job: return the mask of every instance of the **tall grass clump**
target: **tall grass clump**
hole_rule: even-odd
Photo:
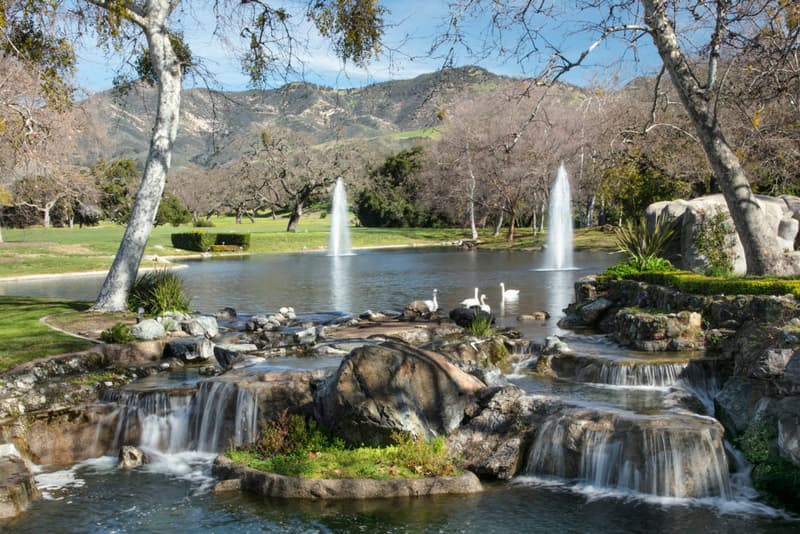
[[[492,330],[492,320],[490,316],[481,314],[477,314],[472,320],[467,330],[470,335],[480,338],[490,337]]]
[[[130,293],[128,303],[130,309],[136,311],[140,306],[148,314],[158,315],[168,311],[176,311],[187,312],[189,308],[189,300],[185,293],[185,289],[181,278],[171,270],[165,268],[146,272],[138,277]]]

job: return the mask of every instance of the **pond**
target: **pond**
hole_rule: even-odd
[[[357,502],[291,502],[234,494],[213,494],[209,455],[188,452],[163,455],[151,464],[133,472],[118,471],[113,458],[101,458],[62,468],[47,466],[38,478],[46,488],[46,498],[37,502],[9,527],[16,532],[387,532],[795,532],[800,528],[798,519],[760,503],[744,483],[732,499],[682,499],[657,497],[560,480],[520,477],[510,483],[488,485],[488,491],[478,495]],[[555,324],[564,307],[573,299],[573,282],[580,276],[602,270],[618,259],[604,252],[576,252],[577,270],[543,272],[541,252],[461,252],[439,249],[403,249],[360,252],[355,256],[332,257],[316,254],[278,255],[188,262],[179,272],[192,298],[192,308],[209,313],[227,305],[248,313],[275,311],[282,306],[292,306],[299,312],[341,310],[356,313],[366,310],[398,310],[413,299],[429,299],[433,288],[439,289],[442,309],[450,309],[472,294],[476,286],[485,293],[501,323],[522,328],[527,338],[561,332]],[[528,391],[555,393],[594,405],[625,406],[648,412],[664,403],[661,390],[612,389],[587,385],[549,384],[525,376],[515,379]],[[102,277],[83,277],[0,284],[0,293],[94,300]],[[517,323],[517,314],[546,310],[554,317],[543,323]],[[570,345],[584,342],[604,358],[613,358],[614,348],[587,338],[570,340]],[[520,290],[520,300],[501,305],[499,282]]]

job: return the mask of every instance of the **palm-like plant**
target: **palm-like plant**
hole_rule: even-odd
[[[627,221],[624,225],[615,229],[615,239],[619,251],[627,256],[630,264],[640,270],[646,270],[647,264],[652,264],[654,259],[659,257],[676,234],[677,226],[674,220],[670,220],[663,214],[656,218],[655,224],[649,229],[644,217]]]

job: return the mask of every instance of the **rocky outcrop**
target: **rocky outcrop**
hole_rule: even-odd
[[[462,476],[384,480],[368,479],[317,479],[297,477],[290,477],[259,471],[235,464],[225,456],[218,456],[213,467],[213,474],[227,483],[228,488],[243,490],[266,497],[286,498],[312,500],[325,499],[365,499],[411,497],[431,495],[476,493],[484,490],[475,474],[466,471]],[[239,480],[232,485],[229,480]]]
[[[457,428],[464,416],[464,410],[474,392],[486,386],[480,380],[462,371],[441,354],[421,350],[403,343],[387,341],[379,345],[367,346],[356,349],[344,359],[337,372],[323,383],[315,395],[315,418],[351,444],[389,444],[392,432],[403,431],[428,439],[438,435],[446,435]]]
[[[733,229],[733,222],[729,214],[726,201],[721,193],[688,200],[665,201],[652,204],[646,210],[647,223],[652,227],[658,217],[663,216],[669,221],[676,221],[679,226],[680,243],[678,255],[672,258],[684,269],[703,271],[708,267],[706,259],[696,247],[698,228],[711,216],[719,210],[727,216],[726,224]],[[800,199],[791,196],[773,197],[761,195],[753,195],[754,201],[760,206],[763,218],[776,237],[781,248],[790,251],[795,250],[795,242],[798,237],[798,221],[800,221]],[[742,274],[746,272],[744,250],[738,237],[734,232],[732,238],[733,244],[731,252],[734,258],[734,272]]]
[[[8,444],[0,444],[0,520],[5,520],[13,518],[25,511],[33,499],[38,498],[40,494],[35,485],[32,473],[28,464],[13,445]]]
[[[613,336],[622,345],[649,352],[666,351],[702,350],[705,346],[701,315],[697,312],[683,311],[676,313],[654,313],[633,309],[623,309],[616,313],[614,320],[614,329]]]
[[[159,339],[165,336],[166,330],[162,323],[153,319],[145,319],[131,326],[131,335],[138,340],[142,340],[145,341]]]
[[[163,358],[175,358],[188,363],[203,361],[210,359],[214,354],[214,345],[209,339],[203,336],[195,337],[182,337],[171,340],[167,342],[163,352]]]
[[[131,446],[123,446],[119,451],[117,467],[122,470],[128,470],[140,467],[148,462],[148,458],[143,450],[137,447]]]

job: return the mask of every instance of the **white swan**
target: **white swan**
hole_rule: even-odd
[[[485,294],[481,294],[480,299],[480,305],[479,303],[480,310],[486,313],[491,313],[491,309],[490,305],[485,302],[486,296]]]
[[[517,289],[506,289],[504,283],[500,282],[502,300],[514,300],[519,298],[520,291]]]
[[[478,307],[482,304],[479,299],[479,288],[475,286],[474,291],[474,298],[470,298],[466,299],[461,302],[461,306],[465,308]]]
[[[431,313],[436,312],[439,306],[437,297],[438,293],[438,289],[433,289],[432,300],[424,300],[425,305],[427,306]]]

